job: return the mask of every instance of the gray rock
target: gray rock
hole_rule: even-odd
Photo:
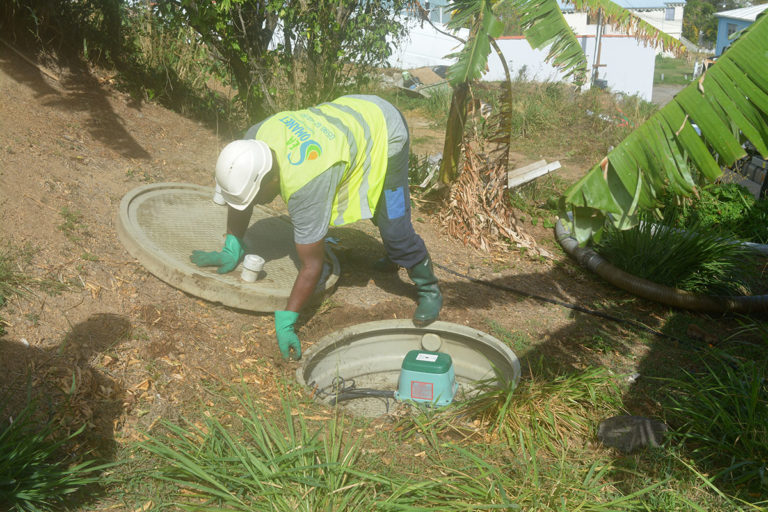
[[[609,418],[600,423],[598,429],[598,439],[607,446],[615,448],[624,453],[629,453],[637,449],[649,446],[658,447],[663,441],[664,434],[669,430],[667,425],[660,421],[644,417],[623,415]]]

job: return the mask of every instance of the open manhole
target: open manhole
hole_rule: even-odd
[[[246,282],[241,278],[242,264],[229,274],[218,274],[215,267],[199,268],[188,259],[193,250],[220,251],[223,245],[228,207],[215,204],[212,200],[214,189],[191,184],[173,183],[161,183],[138,187],[125,195],[121,201],[117,226],[120,239],[130,254],[154,275],[171,285],[193,295],[228,306],[247,310],[267,312],[284,309],[298,272],[298,262],[290,219],[264,207],[255,207],[244,241],[246,254],[258,254],[266,261],[259,278],[254,282]],[[315,295],[332,291],[339,277],[339,263],[332,251],[326,247],[326,264]]]
[[[469,399],[480,386],[486,387],[500,384],[500,380],[517,383],[520,377],[520,363],[512,350],[499,340],[483,332],[461,325],[439,321],[422,328],[414,326],[410,320],[385,320],[352,326],[324,337],[304,353],[303,364],[297,371],[297,381],[310,388],[317,400],[329,405],[338,403],[354,414],[369,417],[380,416],[392,411],[398,401],[392,395],[398,390],[402,395],[404,384],[411,387],[414,382],[406,382],[401,373],[405,376],[408,360],[431,357],[436,361],[443,354],[450,356],[456,386],[455,401]],[[427,382],[432,377],[442,377],[439,373],[425,374]]]

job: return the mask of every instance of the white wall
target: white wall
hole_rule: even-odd
[[[565,20],[575,34],[595,34],[596,30],[596,25],[587,23],[587,13],[583,12],[564,12],[563,15]]]
[[[602,39],[601,62],[607,66],[599,68],[599,78],[607,80],[609,88],[614,91],[638,96],[647,101],[651,101],[655,60],[655,51],[630,37],[624,36],[604,36]],[[410,36],[395,48],[389,62],[391,66],[403,69],[409,69],[426,66],[449,65],[454,61],[444,58],[447,54],[458,51],[461,46],[457,41],[442,34],[426,24],[422,27],[417,26],[411,29]],[[506,59],[513,79],[525,65],[525,74],[529,80],[540,81],[554,81],[562,79],[562,74],[544,61],[548,50],[533,50],[524,38],[502,38],[497,41]],[[497,55],[492,51],[489,57],[489,68],[482,80],[495,81],[504,79],[503,67]],[[595,52],[595,36],[578,36],[585,51],[589,68],[591,71]]]
[[[445,56],[459,51],[463,45],[458,41],[439,32],[426,23],[420,24],[411,22],[408,34],[395,46],[390,42],[393,47],[393,52],[388,61],[391,66],[403,69],[410,69],[428,66],[449,65],[455,60],[446,58]],[[468,29],[462,29],[454,33],[462,39],[466,40]]]

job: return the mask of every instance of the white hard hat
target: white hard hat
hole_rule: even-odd
[[[216,185],[221,189],[221,194],[228,205],[238,210],[244,210],[251,202],[258,192],[263,178],[272,168],[272,156],[269,146],[263,141],[251,139],[252,140],[237,140],[230,143],[222,150],[217,160],[215,174]]]

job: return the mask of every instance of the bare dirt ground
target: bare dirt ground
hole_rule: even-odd
[[[272,315],[232,310],[177,291],[147,272],[123,249],[114,226],[120,200],[125,193],[147,182],[188,182],[210,186],[217,152],[225,143],[213,130],[153,104],[140,103],[110,88],[96,73],[51,79],[6,49],[0,48],[0,234],[3,251],[27,249],[30,257],[19,269],[38,280],[24,296],[12,299],[1,311],[7,333],[0,338],[0,389],[22,397],[28,384],[66,427],[88,422],[87,440],[101,455],[111,456],[162,418],[172,419],[206,400],[206,386],[243,380],[257,390],[268,408],[278,405],[277,386],[292,381],[298,362],[283,362],[276,347]],[[445,298],[441,319],[488,331],[512,345],[525,364],[544,358],[547,365],[567,372],[592,364],[606,364],[618,372],[640,371],[655,344],[628,333],[627,326],[577,312],[572,309],[477,284],[438,269]],[[556,257],[552,260],[532,257],[517,250],[489,254],[467,248],[444,233],[435,217],[417,208],[413,218],[435,261],[469,276],[578,306],[636,319],[660,328],[665,309],[627,295],[585,273],[562,253],[548,228],[530,226],[531,234]],[[415,306],[415,293],[406,275],[373,275],[368,265],[383,252],[373,225],[360,223],[330,232],[341,241],[335,249],[343,270],[337,291],[318,308],[302,313],[298,333],[305,349],[330,332],[359,322],[410,317]],[[410,119],[411,128],[421,137],[431,132],[425,119]],[[571,165],[567,172],[576,175],[589,167],[586,161],[581,169]],[[415,152],[432,151],[427,142]],[[542,155],[553,161],[557,155]]]

